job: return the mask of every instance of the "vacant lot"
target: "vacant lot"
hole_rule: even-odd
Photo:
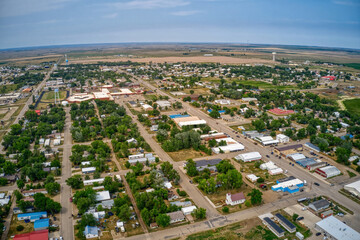
[[[192,149],[185,149],[180,151],[174,152],[168,152],[168,155],[175,161],[185,161],[188,159],[193,159],[198,158],[203,156],[207,156],[207,155],[201,152],[196,151]]]
[[[343,101],[343,103],[348,111],[354,114],[356,114],[360,115],[360,99],[350,99],[352,100],[347,100]]]
[[[273,89],[286,90],[297,89],[297,87],[295,86],[279,86],[271,84],[266,82],[260,81],[242,80],[238,82],[245,85],[249,85],[260,88],[261,89]]]
[[[0,94],[3,94],[11,92],[17,89],[17,84],[7,84],[9,85],[4,85],[0,86]]]
[[[195,234],[190,235],[185,239],[188,240],[211,240],[220,239],[224,240],[243,239],[256,239],[266,239],[262,237],[260,233],[260,238],[248,238],[246,237],[248,232],[253,228],[261,224],[261,220],[258,218],[251,218],[253,219],[248,219],[245,221],[238,222],[227,226],[218,228],[213,230],[206,231]],[[274,234],[275,238],[277,237]]]
[[[55,92],[51,91],[44,93],[43,97],[42,97],[41,101],[48,101],[55,100]],[[60,100],[64,100],[66,97],[66,91],[59,91]]]

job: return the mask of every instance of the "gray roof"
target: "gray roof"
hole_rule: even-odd
[[[279,213],[275,214],[275,215],[279,220],[280,221],[290,229],[296,229],[295,225],[289,221],[289,220]]]
[[[310,205],[314,206],[315,210],[317,210],[325,208],[329,206],[331,204],[327,201],[328,200],[323,199],[310,203]]]
[[[185,217],[182,211],[178,211],[174,212],[168,213],[166,214],[171,217],[169,218],[172,220],[182,219],[185,219]]]
[[[295,149],[302,148],[302,144],[296,144],[294,145],[279,147],[274,148],[277,149],[279,151],[284,151],[292,149]]]
[[[203,160],[195,161],[196,165],[196,167],[211,166],[212,166],[216,165],[222,161],[222,159],[212,159],[208,160]]]
[[[322,229],[330,235],[335,239],[348,240],[356,240],[360,239],[360,234],[356,231],[333,216],[330,216],[316,223],[316,225]]]
[[[285,231],[274,222],[268,217],[265,217],[263,220],[272,227],[274,231],[276,231],[279,235],[284,233]]]

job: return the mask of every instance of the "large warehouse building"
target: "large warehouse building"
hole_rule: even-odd
[[[341,171],[334,166],[325,166],[327,167],[323,167],[315,170],[315,172],[324,177],[327,178],[333,177],[341,174]]]
[[[348,184],[344,186],[344,189],[348,191],[354,195],[359,197],[360,195],[360,180],[357,181],[350,184]]]
[[[244,162],[249,162],[254,161],[261,160],[262,157],[260,153],[258,152],[250,152],[248,153],[240,154],[234,158],[237,160],[240,160]]]
[[[359,240],[360,238],[360,233],[359,233],[344,223],[333,216],[330,216],[320,221],[315,224],[315,229],[327,235],[328,239],[335,240]]]

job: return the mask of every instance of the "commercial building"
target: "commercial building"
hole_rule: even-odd
[[[292,153],[294,154],[290,154],[286,156],[286,157],[295,162],[303,159],[306,159],[306,156],[301,153]]]
[[[284,181],[278,180],[276,182],[277,184],[272,186],[271,189],[274,191],[280,191],[285,192],[294,193],[299,191],[299,188],[304,186],[304,182],[298,179],[295,178],[293,179],[288,180]]]
[[[306,167],[319,163],[313,158],[306,158],[298,160],[297,159],[296,163],[305,168],[308,168]]]
[[[241,151],[245,149],[244,145],[240,144],[240,143],[233,139],[228,137],[229,138],[216,139],[217,142],[220,142],[225,141],[227,145],[225,146],[221,146],[212,148],[212,151],[217,154],[221,153],[222,152],[227,153]]]
[[[46,230],[34,231],[29,233],[19,234],[15,235],[13,239],[16,240],[48,240],[49,238],[49,231],[47,228]]]
[[[277,139],[279,143],[286,143],[290,141],[290,138],[287,136],[283,134],[280,134],[276,135],[276,141]]]
[[[261,154],[258,152],[250,152],[248,153],[240,154],[234,158],[237,160],[240,160],[244,162],[248,162],[255,161],[263,159],[262,158]]]
[[[234,194],[228,193],[226,195],[226,201],[225,199],[226,204],[234,206],[235,205],[241,204],[245,202],[245,200],[246,200],[244,195],[243,192],[241,192],[239,193]]]
[[[328,166],[320,168],[319,168],[315,170],[315,172],[324,177],[327,178],[333,177],[341,174],[341,171],[334,166]]]
[[[275,154],[285,156],[289,154],[294,153],[298,151],[302,151],[303,149],[303,148],[302,144],[294,144],[296,145],[291,145],[280,147],[276,147],[274,148],[274,152]]]
[[[309,142],[308,142],[304,144],[304,146],[315,152],[320,152],[320,148],[313,144]]]
[[[356,196],[360,196],[360,180],[357,181],[349,184],[348,184],[344,186],[344,189],[348,191],[354,195]]]
[[[229,137],[223,133],[211,133],[209,134],[205,134],[200,136],[201,139],[207,141],[211,140],[212,139],[221,139]]]
[[[280,142],[278,140],[274,140],[271,136],[257,136],[259,137],[255,137],[255,140],[259,142],[264,146],[272,145],[276,145]]]
[[[335,240],[356,240],[360,239],[360,233],[359,233],[344,223],[333,216],[330,216],[320,221],[315,224],[315,229],[327,235],[328,239]]]
[[[160,100],[156,101],[156,102],[160,109],[164,109],[169,108],[171,107],[171,103],[169,101],[163,100]]]
[[[166,216],[167,214],[170,218],[170,222],[171,224],[183,221],[185,220],[185,216],[183,212],[181,211],[177,211],[175,212],[167,213]]]
[[[313,171],[324,166],[326,166],[326,162],[317,162],[317,163],[310,165],[307,166],[307,169],[311,171]]]
[[[296,231],[296,227],[293,223],[292,224],[289,220],[279,213],[277,213],[276,215],[275,213],[275,218],[288,232],[292,233]]]
[[[279,238],[284,236],[285,231],[280,227],[273,221],[268,217],[264,217],[266,218],[263,218],[263,224],[267,226],[278,238],[279,236]]]
[[[310,208],[316,212],[326,209],[330,206],[330,202],[325,199],[322,199],[315,201],[309,204],[309,208]]]

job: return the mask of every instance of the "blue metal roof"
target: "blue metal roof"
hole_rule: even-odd
[[[290,229],[296,229],[295,225],[289,221],[289,220],[279,213],[275,214],[275,216],[282,222]]]
[[[26,213],[18,214],[18,218],[27,217],[33,218],[34,217],[45,215],[47,216],[47,212],[43,211],[44,212],[38,212]]]
[[[172,119],[184,117],[188,117],[191,115],[185,115],[177,114],[173,114],[175,115],[170,115],[168,116]]]
[[[47,218],[45,219],[36,220],[34,223],[34,229],[36,230],[38,228],[45,228],[49,227],[49,219]]]

